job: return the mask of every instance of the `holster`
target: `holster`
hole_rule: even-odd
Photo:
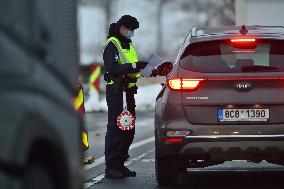
[[[134,86],[130,88],[128,87],[129,83],[135,83],[137,82],[137,78],[132,78],[128,75],[124,75],[122,76],[123,86],[123,91],[125,92],[137,94],[137,91],[138,87],[136,86]]]
[[[104,80],[109,83],[109,82],[113,81],[114,83],[110,85],[113,87],[113,93],[116,95],[120,93],[123,89],[123,82],[122,77],[117,77],[113,76],[108,73],[105,73],[104,76]]]
[[[115,83],[111,84],[114,88],[114,94],[118,94],[123,90],[125,92],[137,94],[137,91],[138,87],[136,86],[134,86],[130,88],[128,88],[128,84],[131,83],[135,83],[137,82],[137,78],[132,78],[128,75],[125,75],[117,77],[113,76],[108,73],[105,73],[104,76],[104,80],[109,83],[109,82],[113,81]]]
[[[138,87],[136,85],[130,88],[126,88],[128,89],[126,90],[128,93],[137,94]]]

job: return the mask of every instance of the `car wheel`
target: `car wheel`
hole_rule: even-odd
[[[171,185],[175,185],[177,184],[178,176],[178,170],[174,162],[169,159],[171,158],[157,159],[157,157],[155,163],[156,179],[159,185],[164,186]]]
[[[22,182],[23,189],[53,189],[55,188],[50,177],[47,172],[42,166],[37,165],[33,165],[29,167],[28,167],[24,174]]]

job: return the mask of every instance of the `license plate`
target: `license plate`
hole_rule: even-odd
[[[269,117],[269,109],[218,109],[218,119],[220,122],[231,121],[268,121]]]

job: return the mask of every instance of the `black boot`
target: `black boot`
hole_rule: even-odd
[[[124,166],[120,167],[120,170],[124,173],[125,177],[136,177],[136,172],[134,171],[129,170],[126,166],[122,165]]]
[[[120,179],[125,177],[125,174],[121,169],[117,168],[107,168],[105,171],[105,177],[107,178],[116,179]]]

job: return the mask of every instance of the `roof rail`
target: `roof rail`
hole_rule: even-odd
[[[222,26],[220,27],[193,27],[191,30],[191,37],[197,37],[205,35],[210,35],[229,34],[239,34],[242,27],[243,26]],[[245,27],[248,31],[250,34],[252,30],[266,30],[263,32],[274,34],[279,34],[283,35],[284,33],[284,26],[270,26],[252,25],[246,25]]]
[[[284,26],[272,26],[260,25],[256,25],[254,26],[265,28],[283,28],[284,30]]]

